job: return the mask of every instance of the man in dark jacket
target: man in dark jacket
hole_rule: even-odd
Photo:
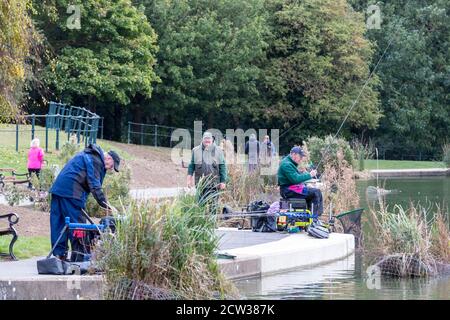
[[[53,248],[65,224],[65,217],[69,217],[72,222],[82,222],[81,210],[85,207],[88,196],[90,192],[101,207],[107,209],[107,200],[102,190],[102,186],[106,171],[114,169],[117,173],[120,163],[120,158],[116,152],[112,151],[105,153],[99,146],[90,144],[87,148],[73,157],[64,167],[57,177],[50,190],[52,196],[50,214],[51,242]],[[65,259],[67,251],[67,237],[65,234],[61,239],[55,248],[53,254],[61,259]]]
[[[305,186],[304,182],[317,175],[317,170],[311,170],[311,172],[299,172],[298,165],[302,160],[305,155],[304,151],[299,147],[292,147],[290,154],[281,161],[278,171],[278,183],[280,187],[280,193],[283,198],[303,198],[307,201],[309,209],[320,216],[323,212],[323,201],[320,189],[312,188]]]

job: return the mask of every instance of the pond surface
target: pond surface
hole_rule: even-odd
[[[361,255],[353,255],[345,259],[325,265],[308,268],[304,268],[290,272],[253,279],[236,281],[235,283],[243,296],[250,299],[390,299],[450,299],[450,276],[437,277],[426,279],[384,279],[369,278],[367,272],[369,265]],[[450,201],[450,177],[428,177],[426,178],[395,178],[379,180],[378,185],[384,189],[393,191],[384,196],[386,204],[391,206],[398,204],[407,207],[411,201],[425,204],[430,202],[449,207]],[[376,205],[378,199],[370,191],[366,193],[368,186],[377,186],[377,180],[358,181],[357,186],[360,197],[361,206],[367,208],[368,205]]]

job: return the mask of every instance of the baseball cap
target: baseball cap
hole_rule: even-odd
[[[291,149],[290,153],[294,153],[298,154],[302,156],[305,156],[305,154],[302,148],[297,146],[295,146]]]
[[[114,151],[110,150],[108,153],[112,158],[114,161],[114,170],[117,172],[119,172],[120,158],[118,154]]]

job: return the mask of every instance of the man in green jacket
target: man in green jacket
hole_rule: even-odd
[[[278,184],[280,187],[280,193],[283,199],[294,198],[305,198],[308,204],[308,208],[316,214],[321,215],[323,212],[323,201],[320,189],[306,187],[304,183],[306,181],[317,175],[316,170],[311,170],[311,172],[299,172],[298,165],[305,156],[304,151],[299,147],[296,146],[291,149],[290,154],[281,161],[278,171]]]
[[[201,195],[200,202],[213,194],[217,193],[217,191],[225,189],[225,183],[227,179],[227,171],[224,157],[222,149],[217,146],[213,141],[212,133],[206,131],[203,136],[202,142],[198,147],[193,148],[192,153],[191,161],[188,168],[188,172],[187,183],[188,187],[193,187],[195,185],[202,188],[200,192]],[[202,186],[199,186],[199,182],[201,178],[205,178]]]

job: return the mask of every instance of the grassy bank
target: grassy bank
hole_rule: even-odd
[[[395,160],[379,160],[379,169],[418,169],[441,168],[445,168],[444,162],[432,161],[417,161]],[[364,168],[367,170],[377,170],[377,160],[364,160]]]
[[[50,240],[48,236],[21,237],[20,236],[14,246],[14,252],[15,256],[19,259],[27,259],[32,257],[41,256],[46,256],[49,252],[51,248],[50,245]],[[8,253],[11,237],[4,236],[0,238],[0,252],[4,253]]]
[[[21,125],[19,132],[19,151],[16,153],[16,140],[15,125],[0,124],[0,168],[11,168],[15,169],[19,172],[26,172],[27,154],[30,146],[31,136],[31,125]],[[46,152],[45,159],[49,165],[55,164],[61,166],[62,162],[58,157],[59,151],[55,149],[56,133],[54,130],[49,130],[48,143],[48,152]],[[36,127],[35,137],[39,138],[41,142],[41,147],[45,150],[45,128],[37,126]],[[117,147],[113,147],[107,140],[98,139],[96,143],[106,151],[112,149],[117,149]],[[65,142],[67,142],[67,133],[61,132],[59,137],[60,141],[60,149]],[[119,150],[120,155],[127,160],[132,158],[132,156],[123,150]]]

